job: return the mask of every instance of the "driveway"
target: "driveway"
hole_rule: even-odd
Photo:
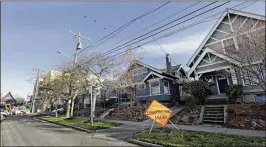
[[[135,146],[135,145],[113,138],[107,139],[100,138],[91,134],[64,127],[57,125],[53,124],[32,119],[26,116],[11,116],[1,123],[1,146]]]

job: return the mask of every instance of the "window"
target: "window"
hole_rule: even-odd
[[[153,95],[160,94],[160,87],[159,80],[155,80],[157,81],[150,81],[150,94]]]
[[[258,83],[258,77],[254,74],[248,71],[244,70],[242,70],[243,80],[244,84],[248,86],[249,85],[257,85]],[[260,78],[264,79],[265,75],[265,70],[263,70],[263,66],[262,68],[261,64],[256,64],[251,67],[249,68],[253,68],[252,71],[256,71],[257,73],[260,77]]]
[[[139,84],[138,86],[138,90],[142,90],[146,89],[146,85],[144,84]]]
[[[255,102],[264,102],[262,103],[266,102],[265,95],[263,94],[258,94],[254,95],[255,97]]]
[[[170,94],[170,89],[169,82],[167,81],[163,81],[164,87],[164,94]]]
[[[139,68],[133,69],[132,72],[132,76],[134,76],[142,74],[147,72],[147,69],[145,67],[141,67]]]

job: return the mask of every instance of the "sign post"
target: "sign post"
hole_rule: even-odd
[[[145,113],[146,116],[153,120],[152,126],[151,127],[149,133],[150,134],[154,126],[154,124],[155,122],[162,126],[163,127],[165,127],[167,125],[168,121],[177,129],[179,128],[177,126],[173,124],[173,122],[169,120],[171,117],[172,112],[171,109],[168,108],[162,104],[155,100],[154,99],[148,108]]]

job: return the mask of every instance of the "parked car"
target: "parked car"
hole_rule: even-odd
[[[2,112],[1,110],[1,121],[5,120],[7,118],[8,114],[6,112]]]
[[[57,113],[59,114],[63,114],[65,111],[65,110],[62,106],[62,108],[57,109]],[[56,113],[56,109],[51,112],[53,114],[55,114]]]

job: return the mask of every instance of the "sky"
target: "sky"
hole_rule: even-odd
[[[58,49],[71,56],[75,53],[76,39],[69,32],[70,29],[76,33],[80,32],[82,36],[90,39],[82,41],[84,47],[94,43],[101,38],[108,34],[135,18],[165,3],[166,2],[2,2],[1,7],[1,92],[3,95],[10,91],[13,95],[25,97],[33,91],[33,80],[37,73],[31,69],[41,68],[45,72],[54,69],[59,64],[68,59],[64,55],[56,53]],[[165,53],[160,49],[159,45],[168,53],[170,54],[174,64],[186,64],[192,55],[217,20],[213,20],[187,29],[168,37],[149,44],[135,50],[135,55],[143,59],[143,62],[158,68],[165,68]],[[210,3],[211,2],[202,2],[184,11],[179,13],[168,19],[120,43],[118,42],[147,27],[197,2],[171,2],[160,9],[142,18],[137,20],[118,34],[106,42],[94,48],[90,48],[83,53],[107,51],[150,31],[191,12]],[[185,26],[236,5],[242,2],[231,2],[199,17],[185,22],[159,34],[147,40],[148,41]],[[265,15],[265,6],[264,2],[257,2],[241,10],[244,11]],[[175,22],[175,24],[185,20],[222,3],[223,2],[219,2],[203,10]],[[238,9],[251,3],[246,3],[236,8]],[[211,18],[217,18],[221,15],[217,15]]]

